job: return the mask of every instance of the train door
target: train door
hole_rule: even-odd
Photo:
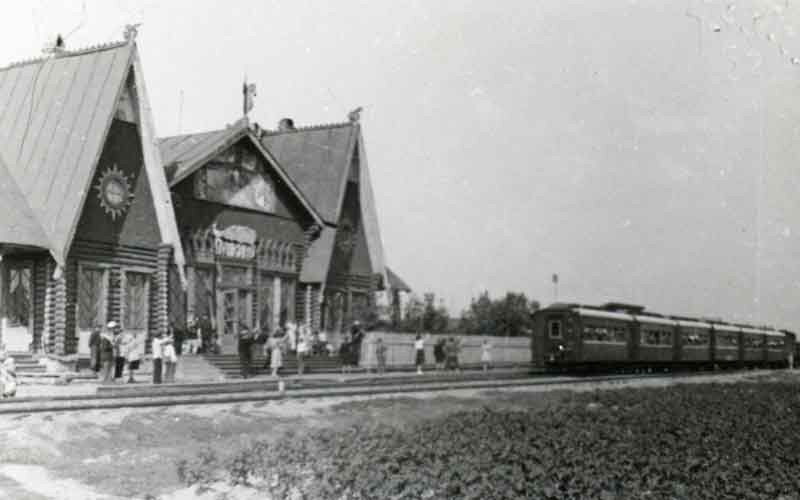
[[[559,363],[568,360],[566,331],[564,321],[564,317],[561,313],[557,315],[546,315],[544,323],[544,340],[543,345],[544,349],[542,354],[551,362]]]

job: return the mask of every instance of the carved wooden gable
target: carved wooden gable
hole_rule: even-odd
[[[275,213],[277,200],[273,182],[264,175],[265,167],[263,160],[255,150],[240,142],[226,150],[212,160],[195,174],[194,187],[194,194],[195,198],[268,213]]]

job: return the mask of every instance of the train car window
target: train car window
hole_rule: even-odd
[[[771,336],[767,340],[767,347],[771,349],[783,349],[785,346],[785,340],[783,337]]]
[[[690,346],[708,346],[710,337],[707,330],[696,328],[687,328],[682,330],[682,337],[683,345]]]
[[[717,333],[717,346],[733,347],[737,347],[739,343],[738,340],[738,334],[734,333]]]
[[[549,337],[554,339],[558,339],[562,338],[562,324],[560,320],[552,320],[548,322]]]
[[[762,335],[750,334],[746,334],[743,339],[744,347],[749,348],[761,348],[764,344]]]
[[[586,341],[612,343],[623,343],[627,342],[627,327],[620,325],[589,324],[584,325],[583,334],[583,340]]]
[[[646,345],[659,346],[671,346],[673,343],[673,335],[671,330],[667,328],[661,327],[643,326],[642,331],[642,343]]]

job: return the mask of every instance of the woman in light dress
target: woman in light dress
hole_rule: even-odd
[[[267,345],[271,352],[270,361],[271,373],[273,377],[278,377],[278,372],[282,366],[283,362],[283,354],[282,350],[286,340],[286,337],[278,337],[277,332],[268,339]]]
[[[481,362],[482,362],[484,372],[488,371],[489,368],[492,362],[492,356],[491,349],[492,351],[492,346],[487,339],[484,339],[482,346]]]

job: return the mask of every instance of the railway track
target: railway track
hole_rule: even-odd
[[[15,415],[46,412],[65,412],[110,409],[241,403],[246,402],[263,402],[290,399],[311,399],[331,397],[345,397],[470,389],[498,389],[531,386],[570,385],[582,385],[603,382],[622,382],[646,379],[686,379],[700,376],[720,378],[739,372],[729,371],[720,373],[701,372],[586,376],[520,375],[505,377],[467,379],[454,377],[448,380],[441,376],[430,377],[423,380],[415,380],[409,377],[396,379],[388,378],[345,382],[330,380],[315,381],[311,383],[289,385],[281,391],[277,382],[269,380],[240,383],[215,383],[178,386],[142,386],[127,390],[105,390],[93,395],[15,398],[0,401],[0,415]]]

